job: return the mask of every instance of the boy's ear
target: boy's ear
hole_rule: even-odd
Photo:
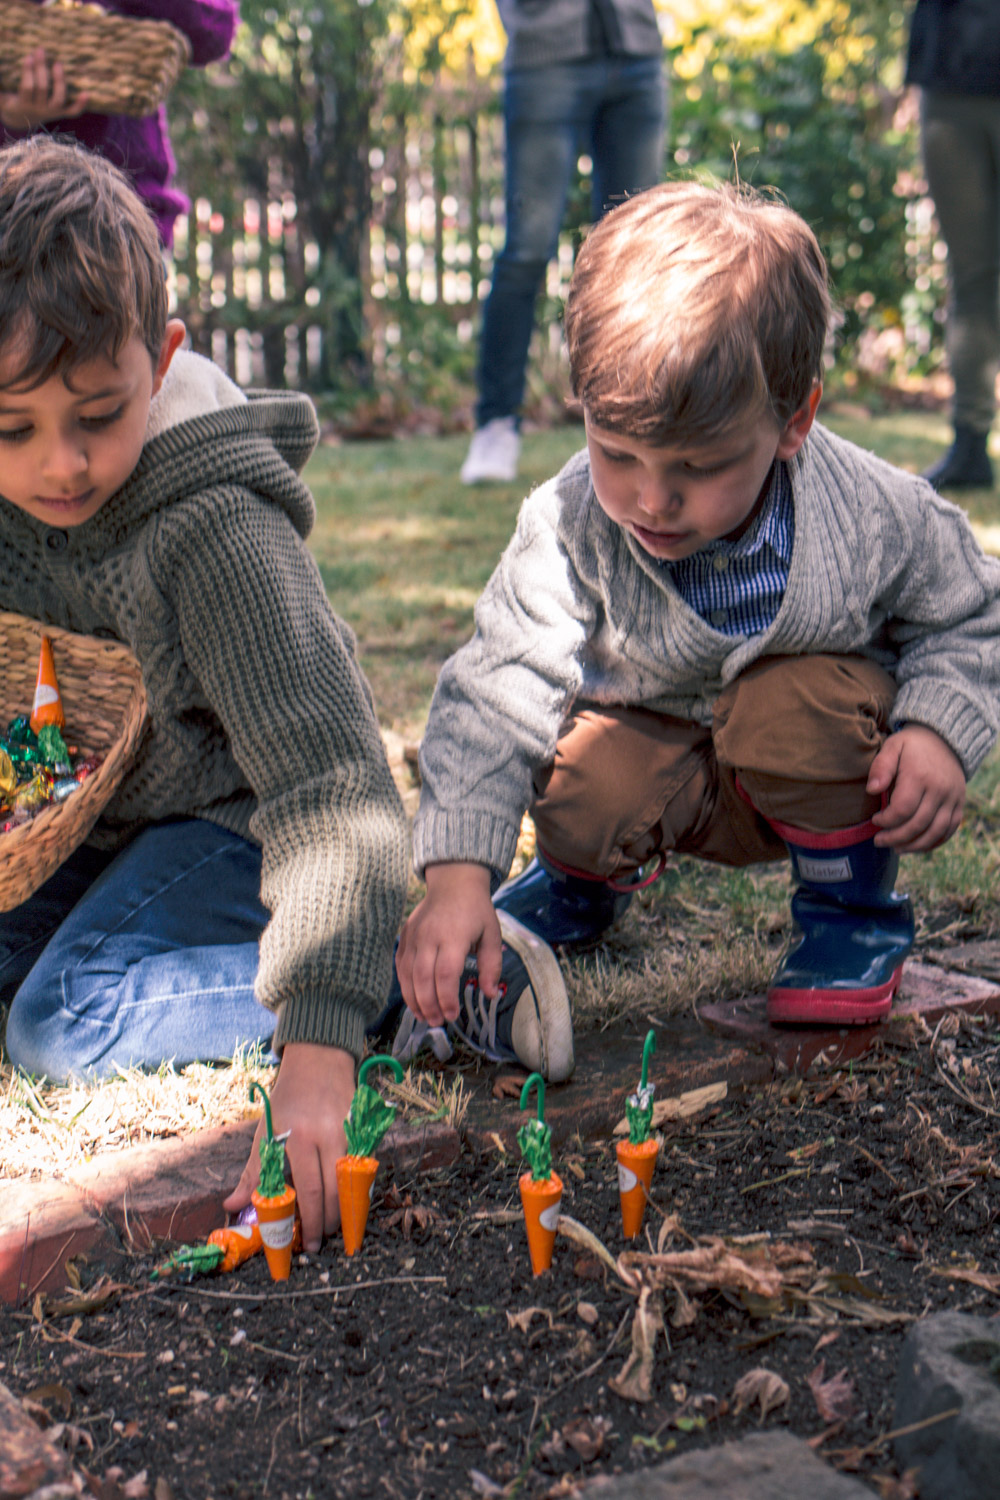
[[[186,338],[186,327],[180,319],[173,318],[167,321],[164,337],[154,370],[152,392],[153,396],[159,391],[174,354]]]
[[[794,456],[799,450],[807,437],[815,418],[822,392],[822,385],[818,381],[813,387],[806,402],[789,420],[780,435],[776,455],[780,459],[786,460]]]

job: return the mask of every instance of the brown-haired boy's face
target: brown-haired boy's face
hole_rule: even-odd
[[[32,389],[17,384],[18,354],[16,346],[0,354],[0,495],[44,524],[61,528],[79,526],[92,518],[134,471],[142,451],[151,399],[159,388],[174,353],[184,335],[183,325],[172,319],[157,361],[153,361],[143,341],[135,335],[113,360],[103,355],[54,375]]]
[[[705,444],[670,447],[657,446],[598,427],[585,412],[586,431],[592,481],[598,502],[609,518],[631,534],[649,555],[663,561],[678,561],[697,552],[716,539],[737,537],[748,525],[762,496],[774,459],[788,459],[798,451],[812,423],[821,390],[817,387],[808,404],[782,428],[766,414],[738,420],[724,436]]]

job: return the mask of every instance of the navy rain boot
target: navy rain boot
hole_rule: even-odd
[[[594,941],[624,913],[630,903],[633,892],[617,890],[603,880],[561,871],[542,854],[538,852],[522,873],[501,885],[493,897],[494,905],[540,936],[551,946],[578,945]]]
[[[870,822],[832,833],[819,834],[772,822],[772,826],[788,845],[796,887],[791,906],[797,933],[768,990],[767,1015],[772,1023],[869,1024],[888,1014],[905,960],[914,942],[914,916],[909,898],[893,891],[899,862],[896,851],[874,846],[876,825]]]

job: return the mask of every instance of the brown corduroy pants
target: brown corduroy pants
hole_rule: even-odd
[[[726,688],[717,700],[710,727],[640,709],[579,706],[560,735],[554,762],[536,775],[532,813],[540,849],[565,868],[605,879],[625,879],[660,852],[675,850],[733,866],[782,857],[786,848],[767,820],[819,832],[838,830],[868,820],[881,804],[865,790],[870,765],[888,733],[896,685],[884,670],[863,657],[817,655],[764,658]]]

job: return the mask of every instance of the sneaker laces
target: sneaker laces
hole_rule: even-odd
[[[402,1019],[393,1039],[391,1051],[393,1056],[400,1062],[409,1062],[425,1045],[429,1045],[438,1061],[446,1062],[453,1056],[453,1050],[444,1027],[434,1027],[416,1017],[408,1008],[404,1006]]]
[[[507,994],[507,985],[502,980],[493,998],[489,1001],[479,986],[474,960],[471,969],[467,964],[461,996],[459,1015],[451,1028],[476,1051],[485,1055],[488,1060],[494,1062],[516,1060],[516,1056],[510,1048],[497,1040],[497,1021]]]

